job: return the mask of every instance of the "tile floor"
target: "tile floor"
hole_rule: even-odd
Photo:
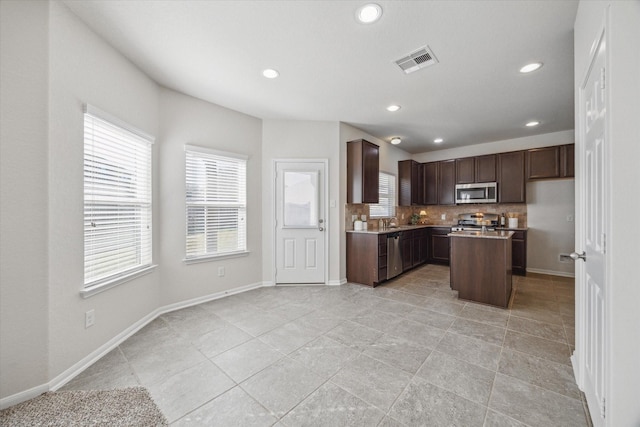
[[[65,386],[64,389],[101,389],[137,385],[146,386],[172,425],[261,426],[291,427],[296,426],[588,426],[582,396],[575,383],[569,358],[574,342],[574,288],[572,279],[544,276],[522,278],[514,276],[514,294],[511,308],[506,310],[458,300],[455,292],[449,289],[449,268],[428,264],[374,289],[359,285],[262,288],[165,314],[141,330]]]

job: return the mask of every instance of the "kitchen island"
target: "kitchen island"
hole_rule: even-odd
[[[457,291],[460,299],[468,300],[506,308],[509,304],[512,288],[512,241],[513,231],[457,231],[448,234],[451,244],[451,288]]]

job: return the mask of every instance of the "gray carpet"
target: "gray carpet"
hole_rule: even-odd
[[[45,393],[33,399],[0,411],[0,426],[127,426],[167,426],[168,422],[153,401],[147,390],[143,387],[133,387],[123,389],[96,391],[62,391]]]

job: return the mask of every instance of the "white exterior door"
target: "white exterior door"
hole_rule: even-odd
[[[582,162],[578,176],[581,205],[578,210],[581,214],[578,243],[578,250],[583,246],[585,254],[584,265],[578,265],[577,284],[578,288],[577,309],[577,349],[580,354],[582,385],[587,401],[594,426],[605,425],[605,401],[607,376],[606,361],[608,347],[607,318],[608,314],[607,301],[608,288],[606,272],[607,196],[608,183],[607,156],[607,129],[608,125],[606,103],[606,52],[605,35],[604,30],[596,42],[590,65],[585,78],[579,88],[579,158]]]
[[[326,175],[326,161],[277,161],[276,166],[276,261],[275,284],[298,284],[325,283],[326,259],[325,253],[326,241],[325,201]]]

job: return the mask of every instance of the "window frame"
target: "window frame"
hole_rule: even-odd
[[[390,218],[394,217],[397,204],[397,192],[396,188],[397,184],[397,176],[391,173],[379,170],[379,203],[375,204],[369,204],[369,215],[371,219],[376,218]],[[384,176],[391,177],[393,181],[386,186],[392,191],[392,194],[386,193],[381,193],[383,186],[381,182]],[[377,215],[371,212],[374,207],[379,207],[386,210],[382,215]],[[380,203],[383,198],[386,199],[391,199],[390,204],[384,204]]]
[[[185,154],[185,254],[183,261],[187,264],[198,263],[248,255],[247,216],[248,211],[247,200],[247,169],[249,156],[243,154],[227,152],[189,144],[185,144],[184,148]],[[237,249],[228,251],[210,252],[208,248],[208,229],[204,233],[204,241],[205,251],[190,254],[189,230],[199,225],[191,221],[190,207],[204,207],[206,212],[207,208],[216,209],[238,209],[237,218],[238,227],[236,229],[238,234]],[[216,162],[236,163],[241,171],[237,179],[237,185],[243,186],[239,199],[235,202],[197,201],[190,201],[189,190],[189,180],[193,178],[194,170],[190,169],[189,156],[193,157],[191,161],[199,160],[207,163],[211,166]],[[208,184],[215,185],[217,178],[207,174],[205,180]],[[219,197],[215,190],[203,189],[206,194],[205,199],[213,193]],[[205,212],[202,226],[207,227],[209,215]]]
[[[154,137],[107,113],[86,103],[83,112],[83,219],[84,224],[83,239],[83,286],[80,293],[85,298],[148,273],[156,267],[153,263],[153,153]],[[117,247],[116,251],[129,252],[129,256],[120,256],[118,263],[122,260],[128,261],[126,265],[108,268],[108,264],[113,258],[113,248],[110,256],[105,249],[110,246],[100,241],[105,232],[110,244]],[[98,223],[105,225],[101,235],[95,233]],[[101,268],[105,274],[96,274]]]

